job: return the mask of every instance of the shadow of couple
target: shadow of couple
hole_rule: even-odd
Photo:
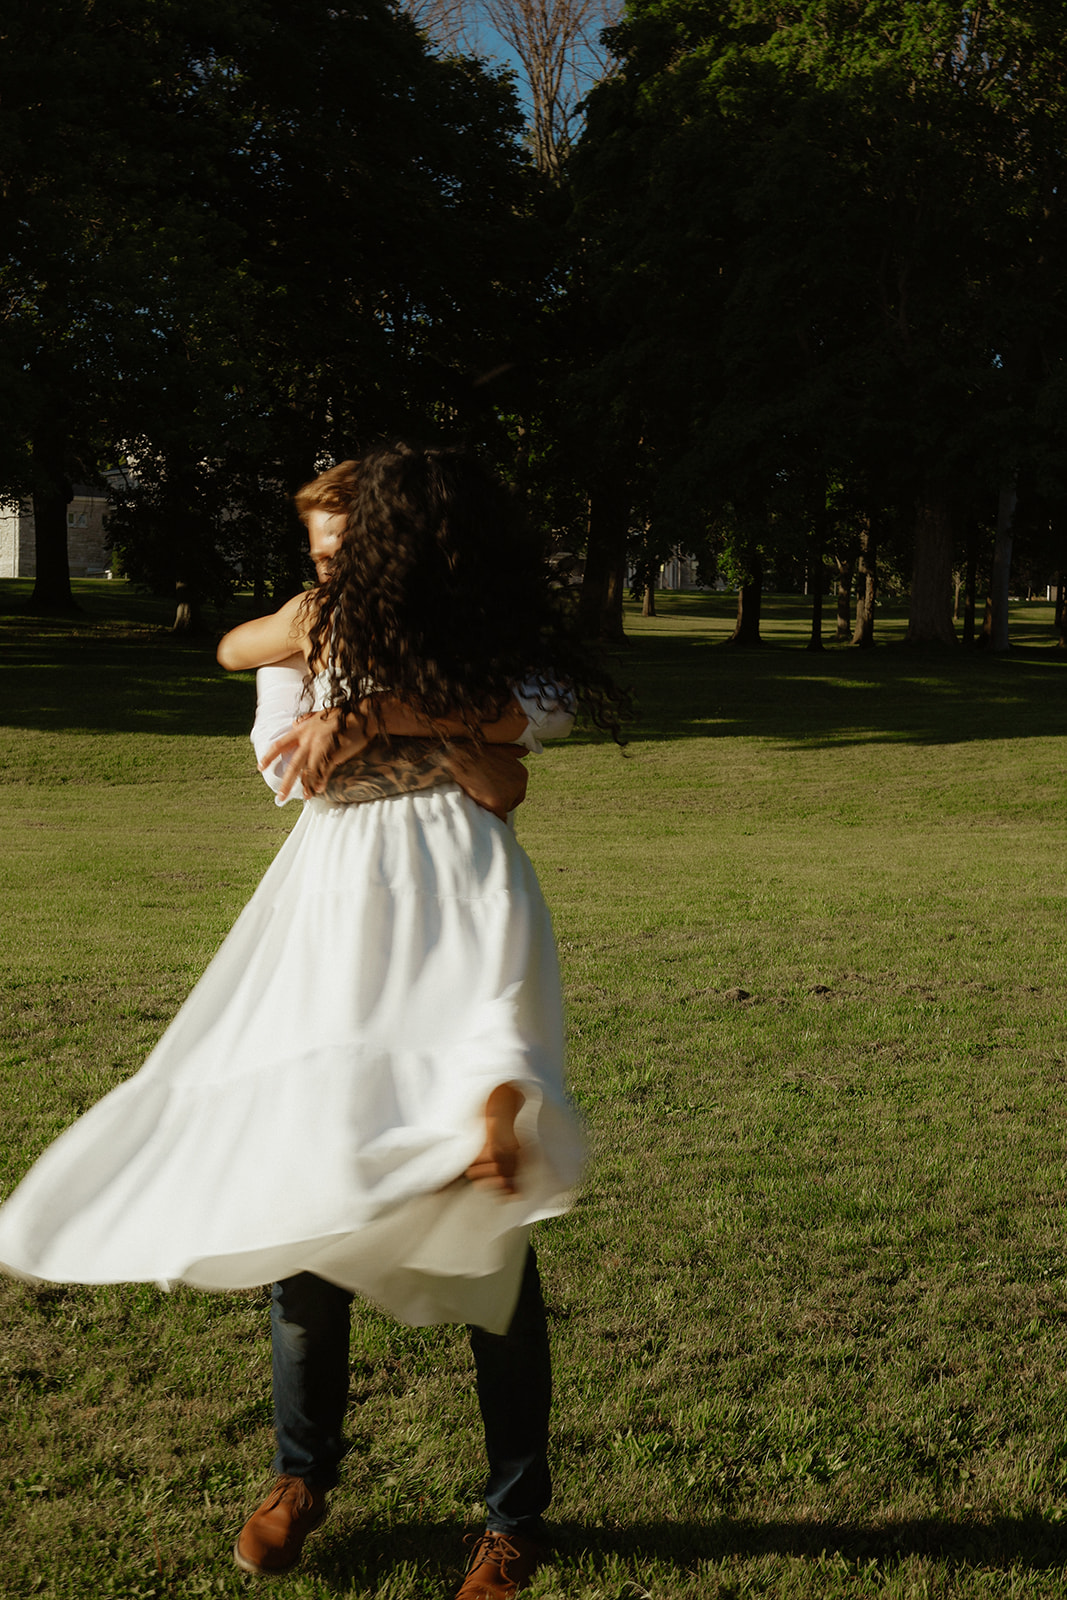
[[[772,1520],[721,1515],[706,1521],[666,1521],[595,1527],[569,1522],[551,1522],[557,1562],[595,1568],[602,1562],[651,1563],[687,1571],[703,1562],[776,1556],[818,1559],[837,1556],[851,1565],[889,1570],[912,1556],[931,1557],[953,1568],[970,1567],[1045,1572],[1067,1565],[1067,1525],[1035,1514],[1019,1516],[976,1516],[972,1519],[930,1516],[855,1523],[814,1519]],[[346,1529],[343,1514],[325,1526],[312,1548],[320,1581],[348,1590],[356,1578],[375,1588],[380,1575],[406,1563],[426,1574],[439,1575],[443,1586],[455,1579],[463,1564],[463,1544],[454,1524],[406,1523],[360,1530]],[[629,1586],[634,1595],[642,1593],[638,1582]]]

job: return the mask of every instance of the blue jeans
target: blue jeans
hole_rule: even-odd
[[[551,1392],[551,1370],[545,1311],[533,1249],[528,1252],[517,1306],[507,1333],[498,1336],[475,1327],[469,1328],[489,1469],[485,1495],[490,1530],[536,1534],[552,1493],[546,1453]],[[277,1446],[274,1471],[300,1477],[322,1488],[332,1488],[338,1480],[338,1464],[346,1449],[342,1429],[349,1385],[349,1316],[352,1294],[310,1273],[302,1273],[273,1285],[271,1309],[274,1405]]]

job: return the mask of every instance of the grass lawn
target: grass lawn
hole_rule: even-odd
[[[1067,1062],[1063,764],[1067,677],[1046,605],[1018,606],[1009,657],[908,650],[900,614],[883,615],[878,650],[808,652],[806,602],[766,596],[763,651],[730,651],[731,598],[661,595],[658,619],[632,618],[619,672],[637,688],[639,713],[627,754],[581,733],[536,761],[519,825],[555,914],[569,1006],[572,1084],[594,1147],[588,1180],[574,1212],[537,1230],[554,1339],[557,1561],[533,1580],[531,1600],[603,1600],[1067,1595]],[[250,759],[251,679],[218,672],[209,642],[175,642],[150,604],[101,582],[78,585],[87,616],[74,626],[34,622],[14,610],[22,586],[0,584],[3,678],[0,1182],[5,1192],[48,1140],[143,1059],[245,902],[296,816],[273,807]],[[253,1586],[229,1561],[233,1536],[268,1476],[271,1445],[266,1295],[0,1285],[0,1381],[5,1395],[2,1595],[167,1597],[244,1594]],[[271,1587],[280,1600],[437,1600],[458,1585],[461,1531],[478,1525],[482,1458],[465,1337],[457,1330],[404,1330],[367,1308],[355,1320],[346,1476],[298,1574]]]

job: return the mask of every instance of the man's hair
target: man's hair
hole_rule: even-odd
[[[314,510],[322,510],[331,513],[348,513],[352,506],[356,491],[358,464],[355,460],[348,460],[337,464],[304,485],[293,495],[299,518],[306,524],[309,514]]]

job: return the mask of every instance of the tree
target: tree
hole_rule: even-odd
[[[844,484],[868,533],[891,509],[910,504],[915,550],[910,637],[953,639],[949,595],[954,507],[966,493],[996,494],[1035,448],[1032,363],[1015,358],[1025,299],[1041,281],[1040,260],[1050,261],[1059,199],[1032,150],[1056,148],[1041,102],[1063,106],[1058,25],[1048,7],[1002,4],[965,12],[948,3],[801,5],[730,3],[714,7],[637,0],[613,38],[621,70],[593,94],[574,170],[585,237],[591,240],[591,294],[598,307],[627,308],[621,345],[603,366],[625,385],[644,449],[657,464],[656,500],[702,498],[709,513],[725,503],[801,504],[818,476]],[[1046,282],[1040,290],[1060,327],[1059,287]],[[796,519],[782,514],[775,533],[796,536]]]
[[[34,492],[41,532],[38,602],[69,605],[64,514],[69,481],[121,447],[134,455],[137,481],[116,522],[131,570],[158,587],[180,581],[185,598],[220,590],[241,565],[278,586],[299,581],[299,531],[291,515],[258,541],[250,537],[253,515],[313,474],[320,454],[349,455],[369,433],[470,425],[479,415],[471,378],[494,367],[530,295],[529,166],[517,141],[522,122],[505,78],[470,62],[437,60],[410,20],[379,0],[338,7],[315,0],[152,0],[133,15],[126,0],[60,0],[44,20],[20,0],[7,7],[8,68],[1,85],[11,137],[0,219],[14,246],[0,282],[8,308],[0,360],[14,379],[13,431],[0,470],[0,493]],[[60,76],[65,92],[44,104],[44,86]]]
[[[516,479],[548,518],[562,546],[587,552],[578,609],[579,625],[586,634],[624,644],[622,617],[627,545],[633,523],[628,487],[635,451],[624,420],[590,388],[585,379],[613,338],[586,294],[583,240],[569,226],[571,195],[569,164],[589,89],[613,72],[613,57],[603,29],[617,18],[622,0],[408,0],[408,10],[442,48],[489,56],[516,70],[519,98],[527,114],[527,141],[542,181],[538,207],[542,294],[520,362],[525,381],[511,385],[515,410],[509,419]]]
[[[537,169],[554,180],[560,180],[581,121],[583,103],[591,88],[611,73],[613,62],[603,34],[617,19],[621,8],[617,0],[409,0],[408,12],[440,45],[475,56],[485,55],[520,65],[522,97],[529,107],[529,139]]]
[[[66,554],[66,508],[74,475],[90,478],[129,418],[123,407],[134,375],[154,366],[161,342],[187,309],[191,284],[200,300],[211,297],[234,243],[233,229],[204,199],[217,149],[215,132],[195,115],[202,82],[234,23],[233,9],[165,0],[133,10],[119,0],[59,0],[44,11],[21,0],[9,0],[3,19],[0,85],[4,124],[0,225],[8,250],[0,275],[4,312],[2,342],[10,427],[0,457],[0,492],[13,499],[32,493],[37,531],[37,574],[32,605],[61,611],[72,606]]]

